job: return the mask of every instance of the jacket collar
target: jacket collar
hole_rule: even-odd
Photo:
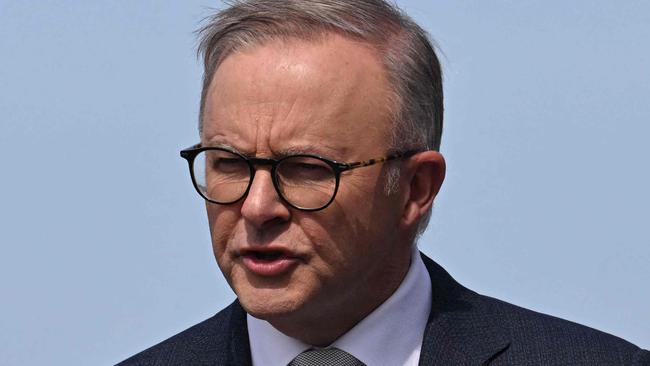
[[[487,365],[509,347],[510,341],[506,332],[500,325],[498,315],[481,296],[461,286],[441,267],[422,253],[422,258],[431,278],[432,290],[432,300],[431,309],[424,335],[419,365]],[[230,306],[229,335],[230,349],[228,365],[251,365],[250,347],[246,321],[246,313],[236,299]]]
[[[238,366],[248,366],[252,365],[248,332],[247,328],[246,313],[237,299],[229,307],[231,316],[230,317],[228,330],[230,335],[226,341],[229,342],[229,351],[227,365]]]
[[[432,286],[432,303],[430,315],[426,326],[419,365],[487,365],[509,347],[510,341],[506,332],[499,324],[498,314],[490,309],[483,297],[465,288],[459,284],[441,267],[422,253],[422,258],[430,275]]]

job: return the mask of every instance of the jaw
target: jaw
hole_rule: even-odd
[[[386,267],[377,266],[378,275],[369,275],[365,280],[357,278],[354,282],[358,286],[345,288],[338,291],[315,291],[307,293],[302,288],[295,289],[290,287],[258,287],[249,293],[238,295],[243,307],[251,316],[267,321],[282,333],[311,345],[324,347],[329,345],[346,333],[389,298],[399,286],[407,272],[410,262],[410,252],[405,264]],[[368,288],[369,283],[377,284],[376,288]],[[332,298],[331,293],[340,294],[340,297]],[[395,265],[399,262],[395,257]]]

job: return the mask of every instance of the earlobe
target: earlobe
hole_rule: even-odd
[[[416,225],[431,207],[435,198],[439,191],[445,178],[446,166],[444,158],[439,152],[433,151],[426,151],[413,156],[408,163],[408,169],[404,177],[408,181],[403,183],[409,188],[404,197],[404,207],[402,219],[402,224],[407,227]]]

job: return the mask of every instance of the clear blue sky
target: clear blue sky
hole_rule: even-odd
[[[2,1],[0,5],[0,241],[0,365],[64,364],[69,365],[112,364],[214,314],[234,298],[213,260],[203,204],[192,188],[179,150],[198,141],[196,124],[201,68],[194,55],[194,30],[216,1]],[[446,125],[442,150],[448,161],[448,177],[437,202],[432,223],[420,247],[449,270],[457,280],[476,291],[611,332],[646,348],[650,347],[650,181],[648,143],[650,132],[650,3],[642,1],[469,1],[455,2],[403,0],[397,2],[430,32],[442,49],[445,75]]]

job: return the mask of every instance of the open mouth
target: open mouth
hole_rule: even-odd
[[[276,250],[272,250],[271,248],[266,248],[263,250],[246,250],[240,253],[243,265],[252,273],[261,276],[270,277],[283,275],[287,273],[293,268],[299,264],[300,260],[298,257],[294,256],[292,252],[280,249]]]
[[[296,259],[292,252],[285,250],[282,248],[256,248],[254,249],[246,249],[240,252],[240,255],[245,258],[258,261],[268,261],[268,262],[286,259]]]
[[[281,251],[253,251],[246,254],[248,256],[250,256],[258,260],[268,261],[272,261],[287,257],[286,254]]]

